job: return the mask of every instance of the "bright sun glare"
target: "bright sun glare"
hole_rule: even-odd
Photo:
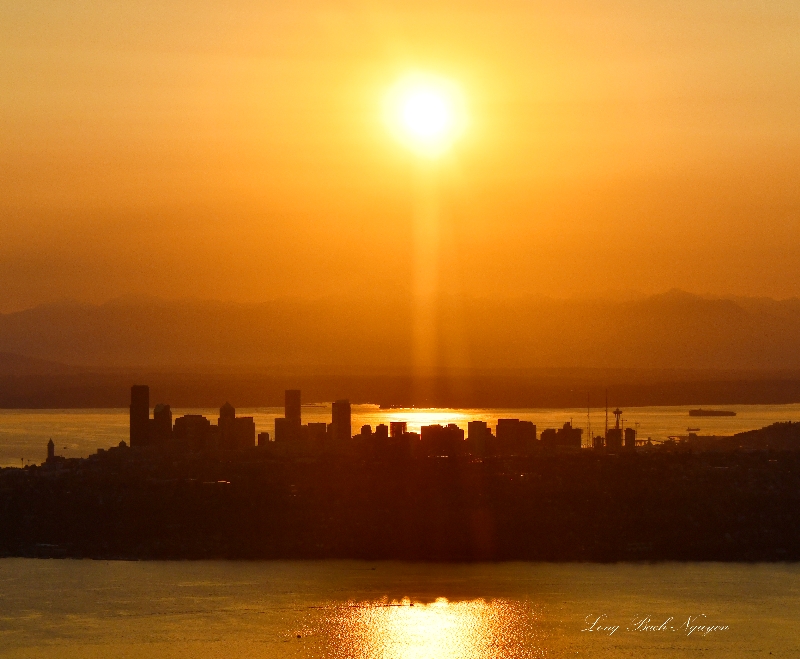
[[[403,78],[390,90],[386,100],[386,118],[391,130],[401,142],[419,154],[429,157],[435,157],[443,154],[461,134],[465,126],[465,117],[463,97],[457,85],[449,80],[430,75],[415,74]]]
[[[452,113],[445,100],[442,96],[433,90],[420,89],[413,90],[403,102],[402,109],[402,121],[407,131],[412,135],[420,139],[427,140],[437,139],[447,130],[452,121]]]

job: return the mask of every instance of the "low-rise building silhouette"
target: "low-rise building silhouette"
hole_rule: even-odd
[[[218,423],[219,433],[219,448],[225,450],[239,450],[251,448],[255,445],[255,425],[253,417],[236,417],[235,409],[230,403],[226,402],[220,409],[220,414]]]
[[[393,421],[389,423],[390,431],[390,437],[399,437],[403,435],[407,432],[407,422],[403,421]]]
[[[447,426],[437,425],[422,426],[420,436],[420,444],[419,451],[421,455],[428,456],[457,456],[466,453],[466,443],[464,437],[464,431],[455,424],[448,424]]]
[[[487,448],[490,444],[492,439],[492,434],[490,429],[485,421],[477,420],[468,422],[468,428],[467,439],[470,452],[474,455],[481,457],[487,455]]]
[[[201,415],[192,414],[179,417],[175,419],[173,435],[173,442],[175,446],[181,449],[192,451],[198,451],[206,448],[210,444],[211,436],[211,424],[209,420]]]
[[[542,446],[547,447],[581,448],[582,444],[582,429],[573,427],[571,422],[566,422],[561,429],[547,429],[541,432],[541,442]]]
[[[503,455],[526,455],[534,449],[536,441],[536,427],[531,421],[522,421],[518,419],[498,419],[496,429],[494,441],[490,442],[492,453]]]
[[[307,437],[310,444],[310,450],[319,452],[324,450],[324,446],[328,433],[328,425],[324,422],[316,422],[307,424]]]

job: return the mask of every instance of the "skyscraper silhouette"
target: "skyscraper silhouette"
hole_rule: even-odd
[[[352,435],[351,430],[351,408],[349,400],[344,399],[335,401],[332,406],[332,425],[334,438],[338,440],[345,440],[350,439]]]
[[[302,424],[301,417],[301,390],[285,390],[285,418],[290,426],[299,428]]]
[[[149,435],[148,440],[149,444],[164,445],[170,441],[172,433],[172,415],[170,406],[162,403],[155,405],[153,412],[153,417],[149,423]]]
[[[301,406],[301,394],[300,390],[285,390],[285,406],[284,417],[275,419],[275,441],[280,443],[288,440],[295,441],[300,439],[302,433]]]
[[[220,409],[218,422],[219,436],[219,448],[226,449],[232,449],[235,445],[235,408],[227,401]]]
[[[129,438],[131,447],[140,447],[148,444],[149,406],[149,386],[145,385],[132,385],[131,390],[130,419],[130,433]]]

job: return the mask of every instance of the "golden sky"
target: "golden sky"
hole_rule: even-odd
[[[800,5],[795,1],[624,1],[612,2],[477,0],[379,2],[294,0],[210,2],[31,1],[0,4],[0,312],[64,298],[97,302],[128,293],[259,301],[284,295],[403,294],[409,285],[415,157],[392,140],[381,120],[381,103],[388,88],[408,71],[426,71],[457,81],[466,100],[470,126],[440,166],[438,199],[442,223],[442,287],[449,292],[490,297],[524,295],[570,296],[634,290],[649,293],[678,287],[697,293],[800,296]]]

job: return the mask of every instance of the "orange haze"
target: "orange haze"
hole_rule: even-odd
[[[127,293],[257,302],[281,296],[380,295],[401,299],[409,289],[414,157],[395,144],[381,123],[380,104],[386,89],[408,70],[432,71],[459,82],[467,99],[470,127],[440,167],[441,287],[447,294],[497,298],[519,295],[569,296],[633,290],[648,294],[675,287],[706,294],[793,296],[800,294],[800,11],[796,2],[622,0],[601,3],[571,0],[329,1],[317,0],[125,2],[35,0],[3,3],[0,14],[0,312],[64,298],[94,303]]]

